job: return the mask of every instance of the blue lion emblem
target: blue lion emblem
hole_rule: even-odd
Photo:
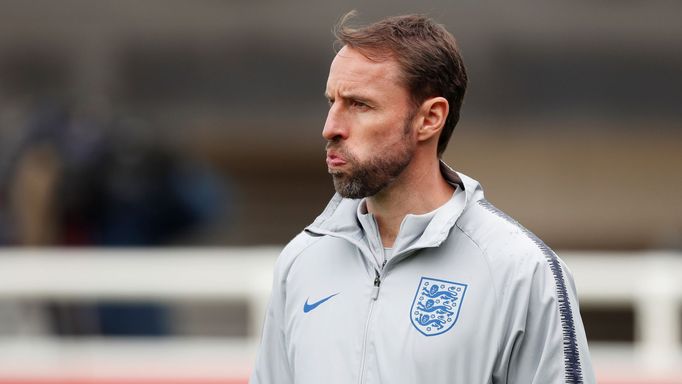
[[[416,292],[410,312],[411,321],[417,330],[426,336],[432,336],[441,334],[451,329],[457,321],[464,296],[467,288],[466,284],[437,279],[422,277]]]

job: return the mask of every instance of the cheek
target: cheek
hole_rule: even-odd
[[[363,163],[375,157],[380,157],[389,151],[393,150],[399,145],[404,146],[405,134],[404,136],[405,121],[386,114],[366,114],[361,116],[356,116],[354,127],[353,134],[347,148],[354,161]]]
[[[359,129],[358,133],[362,138],[363,143],[368,144],[369,148],[380,147],[386,143],[392,141],[394,137],[399,129],[397,121],[386,116],[375,116],[364,116],[362,124],[358,124]]]

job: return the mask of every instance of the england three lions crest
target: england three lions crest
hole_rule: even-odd
[[[417,289],[410,311],[410,318],[412,323],[417,330],[426,336],[435,336],[446,332],[452,328],[457,321],[467,287],[466,284],[431,278],[422,277]]]

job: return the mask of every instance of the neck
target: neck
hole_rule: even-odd
[[[432,211],[443,205],[451,198],[454,189],[441,175],[438,157],[422,158],[416,156],[403,172],[393,183],[377,194],[367,198],[367,210],[374,215],[377,222],[384,247],[392,247],[398,234],[402,221],[407,214],[424,214]]]

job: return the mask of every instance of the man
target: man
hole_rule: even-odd
[[[276,264],[272,297],[266,316],[262,342],[251,384],[384,383],[388,384],[447,383],[475,384],[490,383],[594,383],[593,375],[575,290],[567,268],[541,240],[485,200],[478,182],[447,167],[440,159],[458,120],[467,78],[454,38],[441,26],[423,16],[392,17],[359,29],[348,28],[344,19],[337,29],[337,39],[342,45],[331,65],[326,91],[330,107],[323,131],[327,144],[327,165],[337,193],[322,214],[284,249]]]

